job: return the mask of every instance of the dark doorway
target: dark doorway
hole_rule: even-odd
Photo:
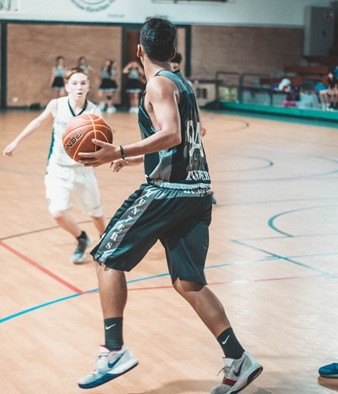
[[[122,69],[130,62],[138,59],[136,55],[137,47],[139,43],[140,31],[142,25],[128,25],[123,27],[122,40]],[[191,28],[190,26],[178,26],[177,33],[177,50],[183,55],[182,68],[183,73],[188,77],[190,76],[191,65],[190,62]],[[128,109],[128,96],[125,92],[126,81],[127,79],[126,75],[122,74],[121,85],[122,83],[121,98],[121,106]]]
[[[123,29],[122,46],[123,44],[122,55],[122,61],[123,59],[122,70],[130,61],[139,61],[136,54],[137,50],[137,45],[139,44],[140,30],[141,26],[133,26],[131,27],[126,27]],[[121,104],[124,108],[128,108],[129,104],[128,98],[128,94],[125,92],[126,88],[126,84],[127,78],[126,74],[122,74],[122,79]]]

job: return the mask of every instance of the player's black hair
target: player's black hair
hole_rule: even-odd
[[[152,60],[163,61],[170,61],[172,56],[173,50],[176,44],[176,34],[177,30],[175,26],[170,22],[164,19],[158,18],[150,18],[143,26],[140,33],[140,42],[146,55]]]

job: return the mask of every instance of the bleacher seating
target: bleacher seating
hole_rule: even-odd
[[[296,105],[300,108],[315,108],[319,106],[320,102],[316,85],[320,82],[325,83],[330,69],[329,65],[284,65],[282,75],[276,76],[265,73],[260,74],[250,73],[239,74],[230,72],[217,72],[215,82],[216,100],[234,101],[267,105],[283,105],[286,100],[290,100],[289,89],[280,89],[279,85],[282,80],[286,78],[290,80],[291,92],[299,92],[300,99]],[[236,90],[236,97],[232,98],[224,93],[230,90]],[[236,74],[237,81],[230,82],[226,79],[232,74]]]

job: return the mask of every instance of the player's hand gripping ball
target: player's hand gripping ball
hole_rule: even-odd
[[[67,125],[62,138],[63,145],[66,152],[72,159],[78,162],[81,158],[77,155],[81,152],[96,152],[101,148],[92,142],[93,139],[97,139],[108,143],[112,143],[113,139],[112,131],[109,125],[100,117],[94,114],[83,114],[73,118]]]

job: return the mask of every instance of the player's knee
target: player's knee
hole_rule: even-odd
[[[55,212],[51,212],[51,214],[56,221],[60,221],[63,220],[65,216],[65,212],[63,211],[53,211]]]
[[[177,278],[173,284],[174,289],[180,294],[183,295],[186,293],[192,292],[196,292],[201,290],[204,286],[205,285],[196,282],[183,280]]]

